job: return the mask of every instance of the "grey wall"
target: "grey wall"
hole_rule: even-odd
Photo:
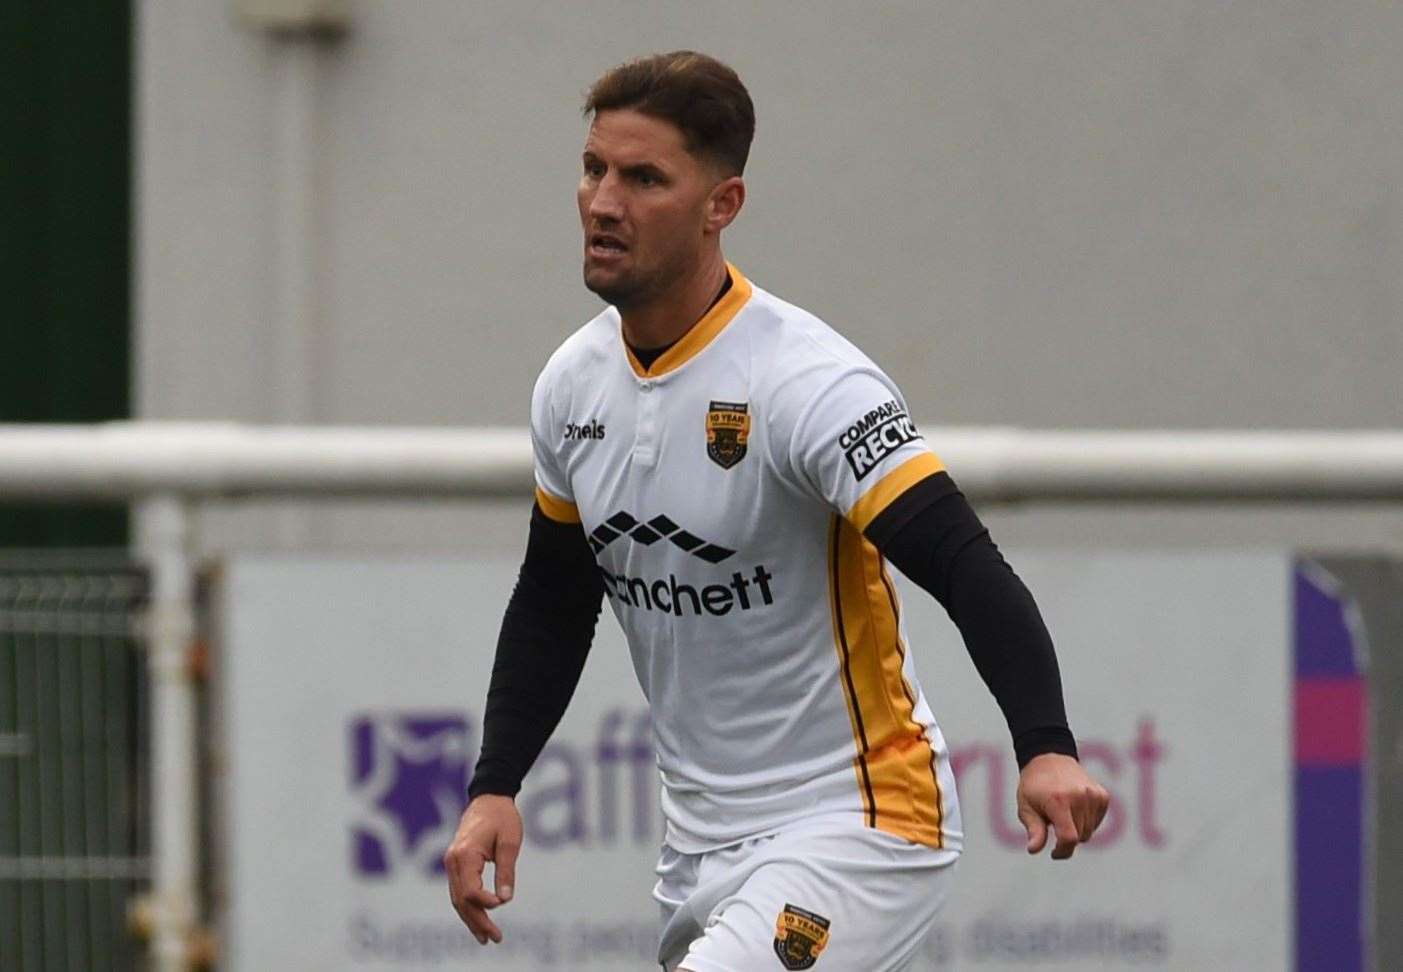
[[[351,4],[352,32],[314,55],[315,319],[304,415],[289,414],[279,372],[277,223],[289,44],[237,25],[227,4],[146,0],[138,4],[137,413],[144,417],[410,424],[524,423],[531,380],[554,346],[598,307],[581,285],[573,193],[582,138],[581,93],[599,72],[633,54],[684,46],[710,51],[738,68],[758,104],[748,207],[725,241],[728,255],[762,286],[815,311],[870,352],[899,381],[919,418],[935,423],[1110,427],[1396,427],[1403,424],[1403,57],[1403,8],[1388,2],[883,3],[465,3],[455,0]],[[1286,511],[1189,510],[992,511],[996,532],[1008,542],[1403,546],[1403,514],[1298,508]],[[319,546],[517,545],[519,504],[509,514],[343,505],[311,516],[308,537]],[[212,545],[277,544],[266,509],[212,515],[205,528]]]

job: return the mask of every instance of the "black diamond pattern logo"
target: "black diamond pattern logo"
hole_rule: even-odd
[[[624,511],[620,511],[609,518],[606,522],[611,526],[621,532],[626,532],[632,528],[638,521],[628,513]]]
[[[694,552],[694,555],[713,564],[719,563],[732,555],[734,551],[709,543]]]
[[[678,530],[678,525],[664,515],[659,515],[648,521],[648,526],[659,533],[661,535],[665,536]]]
[[[691,551],[705,543],[702,539],[685,530],[681,530],[669,538],[672,543],[685,551]]]
[[[627,511],[618,511],[590,533],[589,540],[592,549],[596,555],[619,537],[627,535],[635,541],[645,545],[650,545],[665,537],[679,548],[713,564],[719,563],[733,555],[735,551],[706,541],[679,527],[674,521],[663,515],[656,516],[646,523],[641,523]]]
[[[645,545],[650,545],[658,540],[662,538],[660,534],[650,528],[646,525],[639,525],[629,534],[634,540]]]

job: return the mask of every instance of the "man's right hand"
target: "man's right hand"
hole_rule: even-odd
[[[464,812],[455,836],[444,857],[452,903],[460,917],[481,944],[502,941],[502,933],[486,912],[512,900],[515,868],[522,841],[522,821],[511,797],[484,793],[473,800]],[[495,893],[486,889],[483,883],[484,864],[493,861]]]

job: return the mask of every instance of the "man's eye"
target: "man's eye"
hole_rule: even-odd
[[[641,173],[636,177],[639,184],[645,186],[653,186],[658,185],[662,182],[657,175],[652,173]]]

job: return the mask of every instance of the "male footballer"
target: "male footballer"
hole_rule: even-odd
[[[1055,860],[1066,858],[1095,831],[1107,810],[1108,794],[1083,771],[1067,722],[1054,647],[1035,604],[912,421],[898,387],[872,361],[824,322],[762,289],[723,257],[719,239],[746,202],[743,172],[754,130],[753,102],[735,72],[710,57],[686,51],[635,59],[608,72],[590,88],[578,204],[583,233],[585,286],[610,306],[567,339],[545,365],[530,402],[536,490],[525,559],[503,620],[486,706],[483,745],[460,826],[445,858],[453,904],[480,944],[503,939],[489,912],[510,900],[523,830],[513,796],[572,698],[606,597],[623,630],[652,715],[665,826],[654,896],[661,908],[660,965],[669,972],[752,972],[769,969],[885,972],[907,968],[950,888],[963,834],[948,749],[918,682],[889,563],[937,599],[957,624],[969,653],[1006,717],[1020,770],[1018,812],[1034,854],[1053,836]],[[482,882],[487,861],[494,863],[494,891]]]

